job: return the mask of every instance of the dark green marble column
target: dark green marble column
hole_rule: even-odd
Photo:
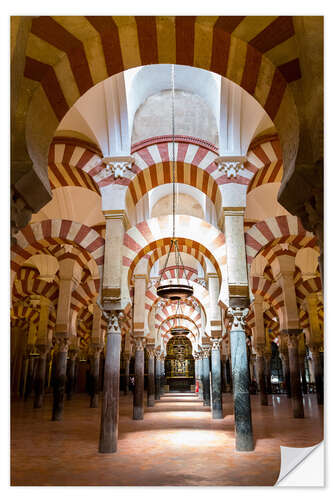
[[[287,334],[287,339],[289,360],[290,374],[291,396],[292,403],[293,413],[294,418],[304,418],[304,412],[303,399],[301,387],[300,374],[299,364],[298,347],[298,336],[303,330],[294,329],[292,330],[286,330],[283,332]]]
[[[210,389],[210,364],[209,357],[210,347],[208,346],[204,346],[203,349],[202,370],[202,374],[203,396],[203,405],[206,406],[210,406],[211,404]]]
[[[155,359],[154,348],[155,347],[151,346],[147,347],[148,355],[148,378],[147,399],[147,406],[149,407],[153,407],[155,403],[155,382],[154,377],[155,379]]]
[[[46,377],[46,360],[47,356],[50,346],[46,344],[37,344],[36,347],[40,354],[40,355],[37,361],[37,371],[35,379],[35,387],[34,408],[41,408],[43,404],[44,392]]]
[[[211,354],[211,372],[212,394],[212,400],[211,404],[212,410],[212,419],[223,419],[222,400],[222,395],[221,372],[220,344],[221,339],[217,338],[215,339],[211,339],[212,343]]]
[[[266,390],[267,394],[272,394],[271,377],[271,353],[269,352],[265,352],[264,356],[265,362],[265,370],[266,386]]]
[[[75,349],[70,347],[69,350],[68,355],[69,359],[67,361],[67,381],[66,394],[67,400],[71,400],[72,399],[75,386],[75,378],[76,364],[76,360],[78,353],[78,349]]]
[[[161,354],[159,351],[155,351],[155,400],[160,400],[160,386],[161,368],[161,360],[160,358]]]
[[[104,368],[103,397],[102,402],[99,447],[99,453],[113,453],[117,451],[119,410],[119,393],[120,371],[121,330],[120,322],[123,315],[117,311],[111,313],[109,317],[106,338],[106,348]]]
[[[248,313],[248,309],[241,307],[231,307],[227,310],[232,317],[233,321],[230,334],[232,365],[233,392],[235,419],[236,451],[252,451],[254,448],[252,428],[251,407],[249,388],[249,384],[245,327],[245,318]]]
[[[133,409],[133,420],[143,420],[144,416],[144,351],[143,342],[142,338],[135,338],[136,345],[135,358],[135,384],[134,388]]]
[[[128,353],[127,352],[124,356],[125,365],[124,382],[124,395],[130,394],[129,393],[129,380],[130,362],[130,354]]]
[[[257,346],[256,349],[257,353],[256,360],[257,372],[259,389],[260,393],[260,397],[261,405],[267,406],[268,404],[268,400],[266,386],[265,367],[264,350],[264,346]]]
[[[52,421],[59,421],[63,419],[64,402],[64,398],[66,382],[67,357],[68,351],[68,338],[57,333],[55,337],[56,343],[55,368],[54,380],[53,393],[53,398]]]
[[[100,363],[100,355],[103,348],[101,344],[94,343],[91,347],[92,352],[91,361],[91,370],[90,379],[91,383],[90,390],[91,390],[90,395],[90,408],[98,408],[99,390],[99,385]]]
[[[282,368],[287,396],[290,400],[291,396],[290,377],[289,359],[288,351],[279,354],[282,362]]]

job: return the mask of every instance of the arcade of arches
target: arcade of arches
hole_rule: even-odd
[[[207,484],[274,484],[279,474],[280,445],[307,447],[322,440],[323,371],[323,215],[322,207],[323,119],[322,18],[295,16],[173,17],[44,16],[40,17],[13,17],[11,31],[11,230],[11,383],[12,405],[12,485]],[[157,283],[174,284],[178,281],[192,285],[194,295],[176,302],[158,297]],[[184,267],[179,270],[171,245],[173,200],[175,204],[175,235]],[[171,453],[178,457],[177,468],[166,457],[160,469],[161,457]],[[53,466],[52,456],[64,461],[65,473]],[[198,474],[197,454],[205,457]],[[175,324],[182,328],[182,335],[174,335]],[[173,66],[175,93],[170,92]],[[172,101],[174,105],[174,135],[172,131]],[[175,197],[173,193],[173,166],[175,174]],[[138,449],[143,460],[138,467]]]

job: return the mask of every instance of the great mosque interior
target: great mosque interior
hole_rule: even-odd
[[[114,485],[273,485],[280,474],[280,446],[311,446],[323,440],[324,357],[323,236],[323,18],[319,16],[15,16],[11,18],[11,306],[10,312],[11,484],[15,486]]]

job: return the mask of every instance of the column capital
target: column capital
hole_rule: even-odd
[[[67,336],[59,334],[57,334],[52,338],[54,338],[55,344],[55,350],[58,352],[66,352],[67,354],[69,347],[69,340]]]
[[[40,355],[41,358],[46,356],[50,350],[51,346],[51,344],[47,343],[48,344],[40,343],[41,344],[36,344],[36,346],[35,346]]]
[[[134,339],[135,351],[144,351],[144,347],[143,342],[144,344],[144,339],[141,337],[137,337],[135,338]]]
[[[243,330],[245,327],[245,318],[247,315],[249,311],[249,309],[245,307],[241,307],[237,306],[238,307],[229,307],[228,310],[228,314],[232,316],[232,323],[231,330],[239,330],[239,329]]]
[[[288,348],[298,348],[298,339],[301,332],[302,334],[302,330],[298,329],[288,329],[290,330],[285,330],[284,333],[286,333],[287,337],[287,342]]]
[[[99,357],[104,347],[103,344],[94,342],[90,345],[90,349],[93,356],[94,357]]]
[[[155,355],[155,352],[154,345],[148,344],[146,346],[146,350],[148,354],[149,359],[154,359]]]
[[[211,345],[204,345],[202,348],[202,358],[204,359],[209,357],[211,347],[209,346]]]
[[[213,350],[220,350],[220,346],[222,342],[222,339],[220,338],[211,338],[212,347],[210,348]]]
[[[117,334],[121,335],[121,322],[124,318],[124,314],[120,311],[112,311],[108,316],[107,335],[113,334],[113,335]]]
[[[255,349],[257,357],[263,357],[265,354],[265,345],[258,345],[254,347],[256,348]]]
[[[244,164],[247,159],[245,156],[219,156],[214,160],[218,165],[218,170],[223,172],[229,178],[233,177],[236,178],[240,170],[244,169]]]

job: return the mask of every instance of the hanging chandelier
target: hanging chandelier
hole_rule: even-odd
[[[173,222],[172,237],[168,253],[164,267],[161,271],[159,280],[157,286],[157,296],[174,301],[178,301],[184,299],[193,295],[193,288],[189,283],[179,249],[177,240],[175,236],[175,223],[176,219],[175,214],[175,137],[175,115],[174,111],[175,95],[174,65],[171,65],[171,77],[172,99],[172,210]],[[162,278],[167,268],[170,255],[173,250],[175,254],[176,272],[176,282],[172,284],[171,279],[168,284],[161,285]],[[181,284],[179,276],[181,268],[183,271],[183,275],[188,284]]]
[[[177,301],[176,315],[174,321],[174,325],[170,331],[171,335],[187,335],[189,332],[189,330],[185,328],[180,326],[180,319],[179,315],[182,314],[182,310],[180,302],[180,300]]]

